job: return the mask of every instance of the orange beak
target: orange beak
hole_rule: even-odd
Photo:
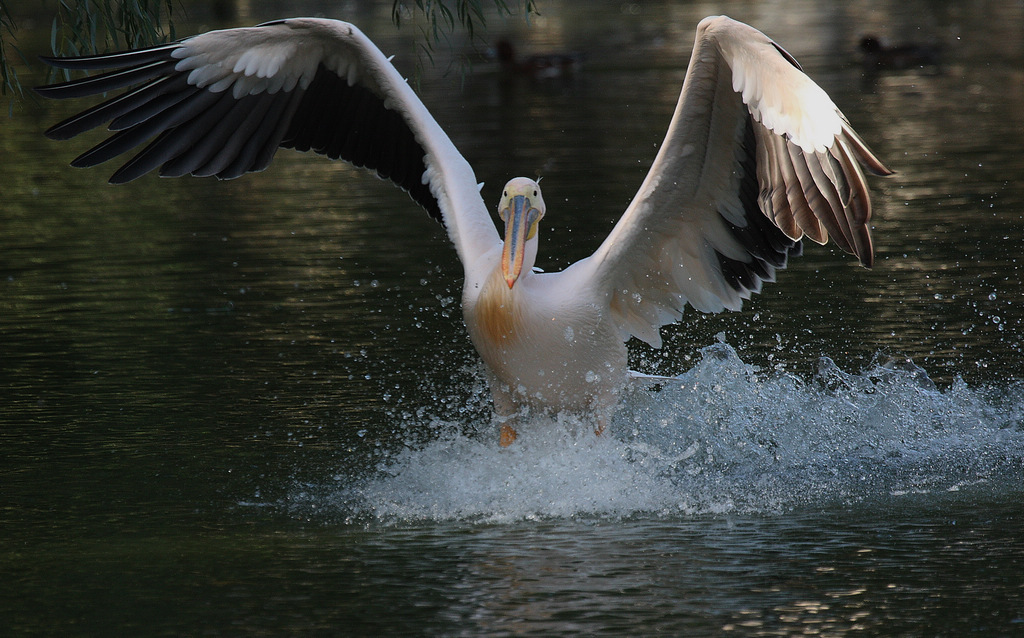
[[[521,273],[531,221],[535,222],[536,214],[536,209],[531,208],[529,199],[522,195],[517,195],[511,199],[509,208],[502,212],[506,224],[505,237],[502,258],[502,271],[506,282],[511,290]]]

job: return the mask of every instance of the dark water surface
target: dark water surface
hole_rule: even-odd
[[[548,203],[539,265],[558,270],[595,249],[642,181],[674,107],[698,20],[724,12],[765,30],[799,59],[897,176],[874,181],[876,265],[870,272],[839,251],[813,245],[740,313],[706,317],[690,311],[659,352],[633,343],[635,368],[679,376],[676,383],[626,396],[611,437],[596,439],[570,418],[529,423],[518,446],[499,451],[481,371],[460,320],[461,269],[440,228],[398,191],[353,168],[283,151],[268,172],[229,182],[149,177],[116,189],[104,183],[114,166],[80,172],[65,166],[90,140],[53,144],[41,132],[77,105],[20,103],[0,133],[0,498],[0,618],[9,633],[51,635],[515,635],[592,634],[633,635],[1018,635],[1024,631],[1024,286],[1021,282],[1024,190],[1024,8],[1019,2],[821,2],[544,2],[531,27],[493,21],[494,32],[518,34],[525,50],[580,49],[589,54],[583,73],[565,81],[539,82],[504,77],[486,62],[448,72],[446,49],[420,76],[423,99],[476,169],[489,203],[512,174],[542,175]],[[307,13],[349,18],[361,25],[408,75],[416,73],[414,44],[388,22],[391,3],[247,5],[233,25]],[[857,62],[856,42],[865,33],[943,44],[941,67],[867,74]],[[28,54],[47,51],[50,18],[25,22],[18,41]],[[197,7],[180,33],[215,27]]]

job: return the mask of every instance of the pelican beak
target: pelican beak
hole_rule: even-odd
[[[501,216],[505,223],[505,237],[502,258],[502,272],[510,290],[514,285],[521,273],[524,260],[527,241],[536,233],[536,226],[540,213],[536,208],[532,208],[528,197],[521,195],[517,195],[509,199],[510,206],[501,212]]]

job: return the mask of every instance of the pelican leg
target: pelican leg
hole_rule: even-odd
[[[491,388],[496,420],[500,426],[499,435],[499,443],[501,447],[508,447],[517,439],[518,433],[514,426],[517,417],[519,413],[519,408],[505,385],[491,375]]]
[[[592,401],[589,410],[596,422],[594,432],[596,436],[601,436],[609,429],[612,415],[617,401],[617,395],[611,395],[603,400],[596,398]]]
[[[507,423],[503,423],[500,427],[499,443],[501,447],[508,447],[515,441],[518,435],[517,431],[512,426]]]

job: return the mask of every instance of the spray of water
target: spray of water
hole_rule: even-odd
[[[825,357],[811,380],[783,372],[765,372],[743,362],[730,345],[718,343],[703,349],[701,360],[689,372],[659,384],[638,384],[624,399],[610,435],[595,437],[591,425],[567,416],[535,418],[522,426],[520,439],[508,449],[499,448],[493,424],[484,419],[468,428],[464,422],[428,419],[436,437],[409,446],[380,464],[376,471],[340,489],[320,490],[315,498],[348,515],[382,521],[467,520],[490,522],[575,517],[687,516],[732,513],[771,514],[792,509],[924,493],[948,492],[981,485],[993,490],[1024,490],[1024,385],[1018,383],[998,388],[971,388],[959,380],[940,392],[924,371],[907,360],[879,358],[867,371],[846,373]],[[405,423],[411,431],[423,423]],[[419,422],[424,415],[406,417]]]

